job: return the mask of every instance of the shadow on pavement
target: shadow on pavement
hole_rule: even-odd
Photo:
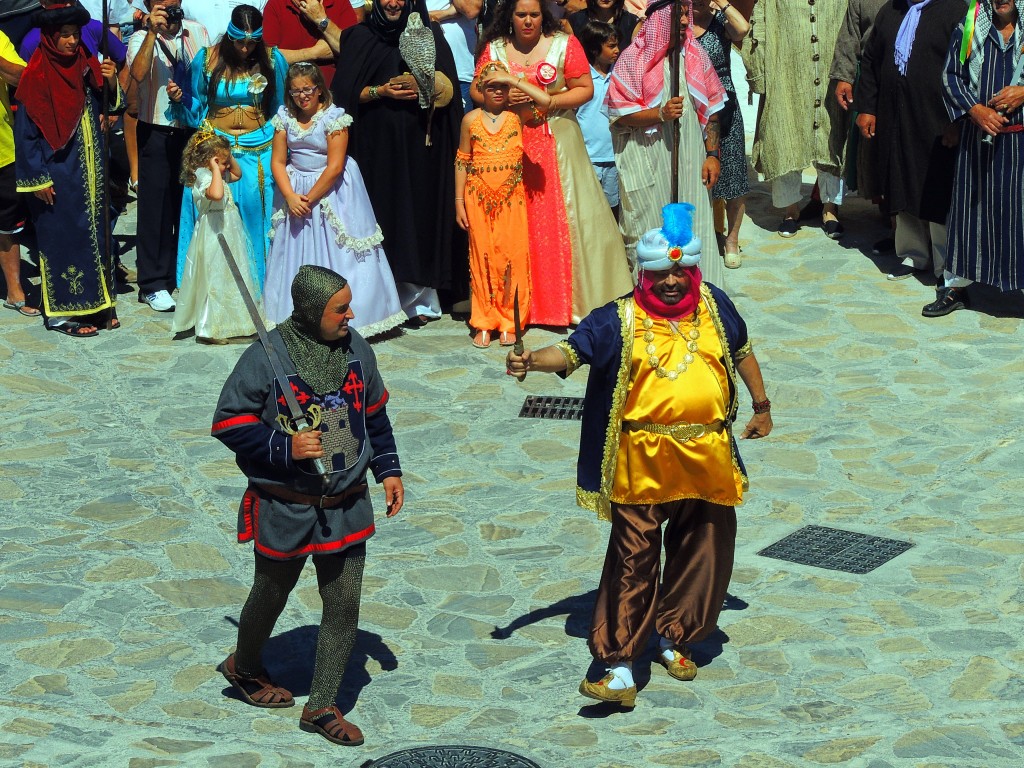
[[[293,628],[274,636],[267,641],[263,655],[271,679],[297,697],[309,695],[312,680],[318,630],[316,624]],[[397,669],[398,663],[394,654],[378,634],[359,629],[355,643],[336,702],[343,712],[351,711],[363,690],[373,679],[367,669],[368,661],[373,658],[385,672]],[[227,687],[221,692],[227,697],[242,700],[232,687]],[[237,621],[231,617],[226,617],[233,624],[237,626]]]

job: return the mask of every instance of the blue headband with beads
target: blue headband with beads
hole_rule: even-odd
[[[262,40],[263,36],[263,28],[262,26],[250,32],[246,32],[230,21],[226,31],[226,36],[233,40]]]

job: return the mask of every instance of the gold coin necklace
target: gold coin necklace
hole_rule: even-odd
[[[673,335],[681,335],[686,341],[687,350],[682,362],[678,363],[671,371],[662,366],[656,353],[658,349],[654,343],[655,337],[653,331],[654,321],[649,317],[645,317],[642,322],[644,330],[643,340],[647,343],[646,350],[649,365],[654,369],[657,377],[675,381],[696,360],[694,355],[698,350],[697,341],[700,337],[699,325],[701,321],[699,306],[693,318],[693,328],[684,333],[679,333],[677,326],[668,320]]]

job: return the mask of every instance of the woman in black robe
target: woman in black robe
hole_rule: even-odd
[[[406,63],[400,50],[400,38],[412,13],[419,13],[423,26],[418,36],[432,35],[435,54],[434,69],[455,84],[458,80],[453,57],[439,26],[430,22],[423,0],[376,0],[366,21],[342,32],[336,74],[332,86],[335,102],[353,116],[348,151],[364,170],[367,190],[384,237],[383,246],[398,285],[400,299],[408,316],[421,322],[441,316],[437,291],[451,291],[455,298],[465,298],[468,284],[467,243],[455,225],[454,162],[463,112],[460,99],[452,99],[442,106],[439,100],[433,110],[421,106],[413,73],[424,69],[421,61]],[[422,50],[430,46],[412,45]]]

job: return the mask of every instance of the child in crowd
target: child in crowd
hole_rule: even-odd
[[[223,235],[250,294],[258,300],[258,278],[252,272],[253,261],[249,256],[249,245],[239,212],[228,184],[242,177],[239,165],[231,153],[227,139],[214,132],[201,130],[189,140],[182,158],[181,183],[192,188],[192,197],[197,210],[197,219],[186,257],[172,328],[176,334],[195,328],[196,340],[201,343],[226,344],[231,340],[249,341],[256,331],[219,241],[219,235]]]
[[[405,321],[389,264],[382,247],[383,236],[377,222],[359,169],[353,158],[347,158],[348,128],[353,118],[342,109],[333,105],[321,69],[312,63],[302,62],[290,65],[286,79],[285,102],[272,121],[275,130],[271,166],[276,185],[271,246],[267,261],[264,306],[269,321],[279,323],[292,315],[293,303],[289,287],[302,264],[321,266],[345,275],[353,286],[352,325],[364,338],[385,332]]]
[[[471,310],[470,325],[475,331],[473,345],[482,349],[490,346],[493,331],[500,332],[500,344],[507,346],[514,343],[513,300],[518,289],[521,322],[525,324],[530,303],[529,242],[525,190],[522,179],[523,167],[522,125],[516,114],[506,110],[511,87],[516,87],[535,101],[539,107],[546,108],[551,99],[547,92],[511,75],[502,62],[489,62],[479,72],[479,88],[483,95],[483,106],[469,112],[462,121],[460,145],[456,158],[456,222],[469,233],[470,253]]]
[[[589,62],[594,88],[593,98],[578,109],[577,118],[584,138],[585,146],[605,195],[617,219],[620,204],[618,174],[614,160],[614,154],[607,110],[604,103],[610,82],[612,68],[619,55],[619,42],[615,28],[604,22],[588,20],[578,32],[579,40]]]

